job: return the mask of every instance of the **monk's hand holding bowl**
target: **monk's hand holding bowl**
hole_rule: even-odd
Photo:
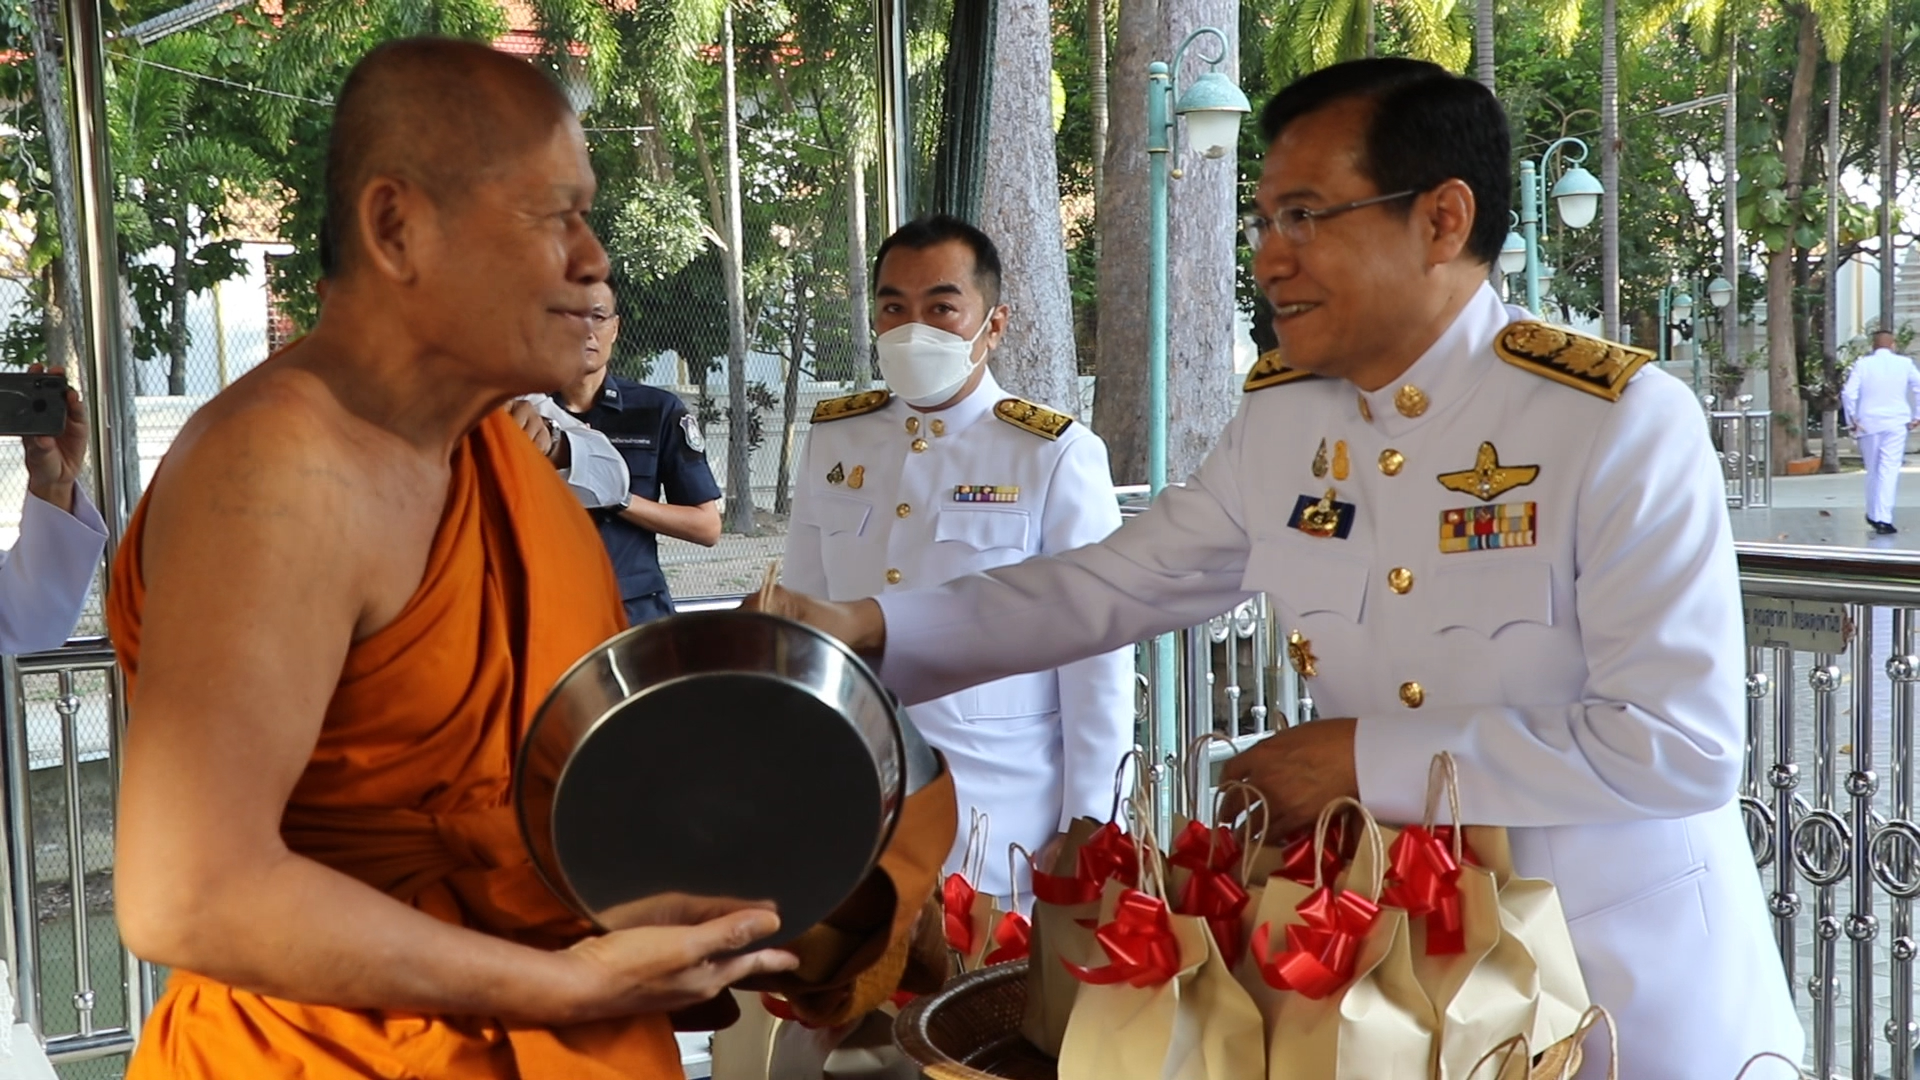
[[[809,625],[840,640],[864,656],[873,657],[882,654],[885,642],[885,626],[883,614],[878,604],[870,599],[842,602],[829,601],[775,586],[760,595],[749,595],[741,604],[742,610],[759,610]]]
[[[740,901],[717,901],[688,897],[682,902],[653,903],[645,917],[659,921],[652,925],[636,925],[580,941],[559,955],[573,965],[576,981],[564,1021],[569,1023],[644,1013],[668,1013],[707,1001],[738,981],[752,976],[793,970],[800,962],[792,952],[770,949],[735,955],[740,950],[777,932],[780,918],[764,905],[740,908]]]

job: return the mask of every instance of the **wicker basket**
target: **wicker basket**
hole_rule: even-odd
[[[1027,961],[990,966],[959,977],[937,992],[917,999],[898,1015],[893,1034],[900,1048],[921,1067],[927,1080],[1057,1080],[1057,1063],[1029,1043],[1020,1033],[1027,997]]]

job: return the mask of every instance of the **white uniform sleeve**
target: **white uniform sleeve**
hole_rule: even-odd
[[[528,396],[543,417],[551,421],[569,444],[570,465],[557,471],[583,505],[589,509],[619,507],[625,504],[630,490],[631,476],[625,461],[606,436],[568,413],[548,396],[543,394]]]
[[[812,476],[809,466],[813,433],[810,429],[792,472],[794,488],[787,540],[781,567],[781,583],[790,590],[817,597],[827,597],[831,594],[824,564],[821,529],[813,518],[812,498],[805,478]]]
[[[1906,367],[1906,381],[1902,399],[1909,409],[1910,423],[1916,419],[1920,419],[1920,367],[1908,360]]]
[[[30,494],[26,498],[18,542],[9,553],[0,553],[0,653],[12,655],[56,649],[65,643],[78,622],[93,575],[100,565],[107,537],[104,521],[84,493],[76,488],[74,512],[68,513]]]
[[[1099,818],[1110,809],[1114,775],[1133,742],[1133,648],[1128,645],[1057,668],[1063,755],[1062,812],[1057,828],[1063,833],[1076,816]],[[1107,538],[1122,522],[1113,492],[1109,460],[1103,441],[1088,434],[1072,442],[1056,464],[1043,517],[1041,554],[1058,554]]]
[[[1054,668],[1129,644],[1148,635],[1183,628],[1223,612],[1251,595],[1241,588],[1249,547],[1236,474],[1246,413],[1245,403],[1199,472],[1183,486],[1164,490],[1150,509],[1101,542],[1061,555],[1046,555],[925,590],[906,590],[878,597],[888,631],[882,677],[910,705],[999,677]]]
[[[1847,378],[1844,383],[1841,398],[1843,413],[1849,427],[1859,427],[1859,404],[1861,372],[1867,358],[1863,357],[1850,366]]]
[[[1575,611],[1561,616],[1577,619],[1588,675],[1579,700],[1518,706],[1445,706],[1359,717],[1354,757],[1363,801],[1385,820],[1419,820],[1430,759],[1441,750],[1451,751],[1459,765],[1464,817],[1485,824],[1547,826],[1686,816],[1718,808],[1733,798],[1739,778],[1744,735],[1744,637],[1741,595],[1721,476],[1695,404],[1683,384],[1643,377],[1602,423],[1581,476],[1575,523]]]

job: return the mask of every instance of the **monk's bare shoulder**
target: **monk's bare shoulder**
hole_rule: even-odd
[[[356,639],[382,626],[402,608],[420,581],[445,500],[447,470],[443,463],[424,462],[389,433],[377,430],[342,406],[322,377],[283,356],[244,377],[198,412],[173,443],[150,488],[143,566],[151,579],[154,558],[175,542],[199,543],[214,537],[223,547],[254,549],[239,556],[266,558],[289,575],[305,577],[353,600]]]

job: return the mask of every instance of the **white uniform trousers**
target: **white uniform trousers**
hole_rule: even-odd
[[[1896,489],[1905,454],[1907,429],[1903,427],[1889,431],[1861,433],[1856,439],[1866,468],[1866,517],[1875,522],[1893,524]]]

